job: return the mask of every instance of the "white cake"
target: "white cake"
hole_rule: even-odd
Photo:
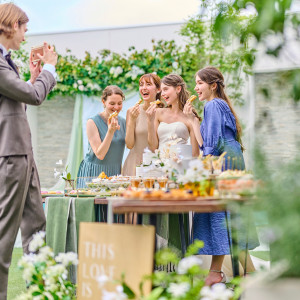
[[[178,170],[179,173],[183,173],[188,166],[189,162],[192,158],[192,146],[184,144],[177,144],[170,147],[170,152],[171,156],[170,163],[174,169]],[[136,166],[136,176],[143,177],[160,177],[165,175],[161,167],[154,164],[154,161],[157,160],[157,155],[152,152],[146,147],[143,154],[143,161],[141,166]],[[179,162],[176,162],[178,158]]]
[[[187,169],[188,169],[190,160],[193,160],[192,153],[192,147],[191,145],[183,144],[177,144],[170,147],[170,151],[176,154],[176,158],[178,158],[178,160],[173,158],[170,162],[172,167],[177,170],[179,174],[184,174]]]
[[[157,155],[151,151],[147,148],[144,149],[143,157],[143,161],[141,165],[136,167],[136,176],[141,177],[158,177],[163,175],[163,173],[161,167],[154,164],[154,161],[157,160]]]
[[[136,167],[136,176],[141,177],[160,177],[164,175],[163,171],[162,171],[161,167],[157,167],[153,165],[149,165],[151,166],[140,166]]]
[[[155,154],[147,148],[144,149],[143,158],[143,163],[141,164],[146,165],[151,165],[152,161],[154,160]]]

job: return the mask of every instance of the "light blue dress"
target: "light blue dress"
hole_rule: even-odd
[[[118,122],[120,126],[120,130],[116,130],[109,149],[104,159],[100,160],[97,158],[89,143],[89,150],[84,159],[81,163],[79,169],[77,177],[77,188],[82,188],[86,187],[85,182],[89,181],[93,178],[96,178],[101,172],[105,172],[106,176],[112,176],[121,174],[121,168],[125,145],[126,125],[126,121],[122,117],[118,116]],[[97,127],[102,142],[105,137],[108,130],[108,125],[102,118],[102,117],[98,114],[92,118]]]
[[[200,129],[203,140],[203,144],[202,149],[204,156],[210,155],[218,156],[225,152],[225,165],[224,169],[245,169],[245,165],[240,143],[236,139],[237,132],[235,118],[226,102],[221,99],[216,98],[207,102],[204,108],[204,117]],[[212,255],[224,255],[230,253],[229,249],[228,236],[225,219],[225,212],[217,213],[205,213],[201,214],[197,213],[194,215],[193,228],[193,239],[204,240],[204,247],[200,250],[199,254]],[[246,239],[245,228],[238,231],[238,242],[240,249],[246,249]],[[248,249],[253,249],[259,245],[257,235],[256,234],[249,240]]]

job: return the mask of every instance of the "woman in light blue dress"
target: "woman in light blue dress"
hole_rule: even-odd
[[[245,169],[243,154],[243,148],[241,140],[241,126],[231,103],[224,90],[224,80],[223,76],[219,70],[213,67],[207,67],[198,71],[196,75],[196,85],[195,90],[198,94],[200,101],[208,100],[204,108],[204,117],[199,131],[199,120],[191,116],[192,105],[188,103],[185,107],[184,112],[190,116],[192,121],[196,137],[204,156],[210,155],[219,156],[226,151],[224,170],[229,169]],[[207,286],[222,281],[223,275],[221,270],[225,254],[230,254],[227,229],[225,225],[225,212],[216,213],[194,214],[193,235],[195,239],[204,241],[204,247],[200,250],[199,254],[212,255],[212,261],[209,274],[206,280]],[[240,249],[246,249],[246,237],[245,230],[241,229],[239,236],[239,245]],[[248,248],[252,249],[258,246],[257,236],[255,234],[253,239],[249,241]],[[252,262],[248,260],[247,266]]]
[[[121,174],[121,166],[125,145],[126,123],[122,117],[118,116],[110,118],[110,115],[115,112],[118,113],[122,110],[123,101],[125,98],[124,94],[119,87],[113,85],[105,88],[103,92],[102,99],[104,110],[102,113],[96,115],[87,121],[87,135],[89,143],[89,150],[84,159],[80,165],[77,177],[77,188],[84,188],[87,181],[91,181],[92,178],[96,178],[103,171],[107,176],[111,176]]]

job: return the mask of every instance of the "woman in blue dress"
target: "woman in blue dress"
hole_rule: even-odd
[[[196,137],[204,156],[210,155],[219,156],[226,151],[224,169],[245,169],[244,159],[242,153],[244,149],[241,141],[242,129],[236,114],[231,103],[224,90],[224,79],[222,74],[217,68],[211,67],[207,67],[198,71],[196,75],[196,82],[195,91],[197,92],[200,101],[207,101],[204,108],[204,116],[199,132],[199,120],[192,115],[192,106],[189,102],[185,107],[184,112],[190,116],[192,122]],[[193,237],[196,239],[204,241],[204,247],[200,250],[199,254],[208,255],[212,255],[212,260],[208,277],[206,279],[206,285],[211,285],[221,281],[224,275],[221,269],[225,255],[230,253],[229,249],[228,234],[225,224],[225,212],[218,213],[196,214],[194,216]],[[240,232],[239,248],[246,249],[246,235]],[[259,245],[256,237],[249,243],[248,248],[252,249]],[[254,269],[249,254],[248,256],[247,269],[251,263],[251,268]]]
[[[85,182],[89,181],[93,178],[97,177],[103,171],[107,176],[111,176],[121,174],[121,167],[125,144],[126,124],[125,119],[119,116],[110,118],[110,115],[115,112],[118,113],[121,111],[125,97],[121,89],[116,86],[112,85],[105,88],[102,95],[102,100],[104,107],[104,111],[88,120],[87,125],[87,135],[89,143],[89,150],[84,159],[80,165],[77,177],[77,188],[81,188],[86,187]]]

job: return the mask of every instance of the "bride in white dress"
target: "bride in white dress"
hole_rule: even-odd
[[[162,78],[161,91],[162,91],[161,96],[166,101],[167,107],[165,108],[158,108],[154,105],[151,105],[146,112],[148,116],[148,143],[151,150],[154,151],[157,149],[163,150],[167,143],[172,139],[180,138],[179,144],[187,144],[189,137],[192,148],[192,155],[196,157],[199,155],[199,148],[195,136],[192,125],[187,117],[183,112],[184,105],[189,97],[185,82],[183,80],[179,75],[171,74]],[[157,219],[157,234],[159,235],[157,241],[157,247],[160,248],[167,246],[174,246],[180,250],[180,245],[178,216],[173,214],[168,215],[160,215]],[[196,113],[194,114],[198,117]]]
[[[171,74],[166,76],[162,79],[161,90],[161,95],[167,104],[167,108],[158,108],[154,105],[151,105],[146,112],[148,116],[148,143],[150,148],[153,152],[157,149],[163,150],[167,142],[170,142],[171,137],[181,138],[178,144],[187,144],[188,139],[190,138],[190,142],[192,146],[192,155],[195,157],[199,155],[199,149],[191,123],[183,111],[184,106],[189,96],[184,80],[179,75]]]

